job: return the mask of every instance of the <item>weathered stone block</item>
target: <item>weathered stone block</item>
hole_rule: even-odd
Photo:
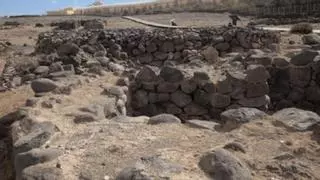
[[[139,108],[146,106],[148,103],[148,93],[146,91],[142,90],[139,90],[133,94],[132,99],[132,107],[136,109]]]
[[[157,88],[157,91],[161,93],[172,93],[176,91],[179,87],[179,84],[177,83],[162,82],[160,83],[159,84]]]
[[[206,108],[196,104],[192,103],[188,105],[184,108],[184,112],[189,115],[193,116],[197,116],[204,115],[208,113],[208,109],[206,109]]]
[[[226,76],[221,76],[218,81],[216,85],[217,89],[218,94],[219,93],[226,94],[232,92],[232,85],[230,79]]]
[[[219,53],[214,47],[210,46],[208,47],[206,47],[201,53],[204,57],[207,62],[212,63],[216,62],[217,61],[219,57]]]
[[[224,108],[228,106],[229,104],[230,106],[231,100],[230,96],[217,93],[215,93],[211,95],[210,100],[211,105],[216,108]]]
[[[195,91],[197,87],[197,83],[193,80],[186,80],[182,82],[181,85],[181,90],[186,93],[189,94]]]
[[[160,77],[165,81],[173,83],[177,82],[181,82],[184,78],[184,77],[183,73],[179,69],[172,67],[164,66],[166,67],[163,67],[160,73]]]
[[[159,69],[155,67],[148,66],[144,66],[139,72],[136,76],[136,81],[141,82],[156,82],[158,81],[158,77]]]
[[[291,83],[295,85],[300,87],[304,87],[308,85],[310,83],[312,76],[312,68],[309,66],[300,66],[302,67],[295,66],[291,66],[289,70],[290,80]]]
[[[245,98],[240,100],[239,103],[241,105],[245,107],[253,107],[257,108],[271,104],[270,103],[270,99],[268,95],[263,96],[254,98]]]
[[[198,89],[198,91],[197,89],[193,96],[194,102],[200,105],[206,106],[205,105],[209,104],[210,100],[208,97],[209,97],[209,93],[208,93],[203,90]]]
[[[247,86],[247,91],[246,96],[249,98],[258,97],[268,94],[270,90],[269,91],[269,86],[267,82],[261,82],[257,83],[248,83]]]
[[[249,82],[253,83],[260,82],[264,82],[271,77],[270,76],[270,75],[264,66],[260,65],[249,65],[246,71],[247,76],[246,77],[246,81]]]
[[[181,91],[176,91],[175,93],[171,94],[171,101],[177,105],[179,107],[184,107],[192,102],[192,99],[190,95],[186,94]]]
[[[150,103],[166,102],[168,102],[170,99],[170,95],[166,93],[149,93],[148,95],[148,99]]]

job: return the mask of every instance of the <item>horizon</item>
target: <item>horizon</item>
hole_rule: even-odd
[[[22,3],[21,0],[1,0],[0,5],[0,16],[6,16],[27,15],[45,15],[47,11],[50,11],[62,9],[69,7],[78,8],[83,7],[87,7],[94,2],[96,1],[94,0],[31,0],[35,3]],[[153,0],[103,0],[104,5],[115,5],[132,4],[155,1]]]

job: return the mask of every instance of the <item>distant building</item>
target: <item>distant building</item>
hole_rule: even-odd
[[[103,0],[96,0],[95,2],[88,6],[100,6],[104,5]]]
[[[75,9],[71,7],[67,7],[69,8],[65,8],[60,10],[51,11],[47,11],[47,15],[51,16],[55,16],[70,15],[74,15],[75,11]]]

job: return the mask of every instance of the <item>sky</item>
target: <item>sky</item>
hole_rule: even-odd
[[[0,0],[0,16],[9,15],[35,14],[44,14],[48,10],[54,10],[63,8],[68,7],[84,7],[94,2],[94,0]],[[110,4],[127,3],[138,2],[149,1],[147,0],[104,0],[105,5],[106,4]]]

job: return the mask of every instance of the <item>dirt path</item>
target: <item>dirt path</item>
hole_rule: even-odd
[[[180,26],[174,26],[162,24],[149,21],[147,21],[134,17],[125,16],[123,17],[122,18],[138,23],[149,26],[159,28],[177,29],[187,28],[191,28],[190,27]]]

